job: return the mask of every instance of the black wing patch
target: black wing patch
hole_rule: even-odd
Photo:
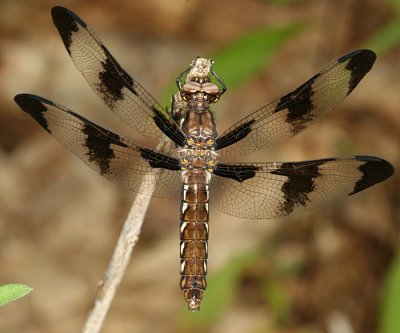
[[[86,164],[101,175],[135,192],[153,196],[162,197],[171,196],[179,190],[180,186],[179,159],[156,152],[137,144],[131,140],[122,137],[99,126],[62,106],[38,96],[27,94],[20,94],[15,97],[16,102],[21,108],[35,119],[38,123]]]
[[[245,138],[252,130],[251,126],[255,123],[255,119],[253,119],[241,124],[236,128],[235,128],[231,131],[221,136],[220,136],[216,139],[216,143],[215,150],[219,150],[223,148],[227,147]]]
[[[155,108],[153,109],[154,113],[154,121],[155,123],[161,131],[177,144],[178,146],[182,147],[185,145],[186,141],[186,137],[185,135],[178,126],[177,123],[173,122],[173,123],[169,122],[166,116]]]
[[[321,74],[317,74],[305,83],[291,93],[281,98],[274,111],[274,113],[284,111],[282,110],[287,110],[286,122],[291,125],[291,133],[294,135],[306,128],[308,123],[315,119],[316,116],[317,115],[311,112],[313,108],[312,99],[314,92],[312,86]]]
[[[384,181],[394,173],[394,169],[392,165],[384,160],[380,158],[368,156],[356,156],[355,158],[360,161],[366,162],[362,164],[358,168],[362,175],[362,176],[355,184],[353,192],[349,193],[352,195],[376,184]]]
[[[34,95],[25,94],[21,94],[14,97],[15,101],[19,106],[22,110],[29,114],[33,118],[34,118],[39,125],[51,134],[49,129],[49,125],[46,119],[45,114],[48,110],[44,102],[48,102],[44,100],[39,97],[33,99]]]
[[[349,84],[349,91],[348,93],[349,95],[358,84],[365,75],[371,68],[376,59],[376,54],[369,50],[358,50],[348,53],[350,54],[345,55],[338,59],[338,63],[347,63],[346,68],[351,74],[351,78]]]
[[[53,21],[56,26],[65,45],[67,52],[71,54],[70,48],[72,43],[72,37],[73,33],[79,32],[78,24],[84,28],[87,28],[86,23],[83,21],[76,15],[71,12],[65,8],[56,6],[57,7],[53,7],[51,12],[52,14]],[[64,15],[67,11],[70,15]],[[74,19],[71,18],[72,15],[74,15]]]
[[[130,88],[129,91],[137,96],[137,92],[134,87],[134,83],[132,78],[124,71],[114,59],[107,49],[102,45],[101,46],[102,50],[107,57],[103,63],[102,61],[103,71],[99,73],[99,77],[100,81],[99,90],[103,97],[103,98],[107,98],[109,104],[113,106],[116,102],[124,99],[123,88],[126,86]]]
[[[359,50],[341,57],[335,62],[331,64],[290,93],[252,113],[221,134],[216,140],[218,149],[222,149],[221,154],[227,156],[246,154],[283,142],[308,127],[315,121],[319,119],[342,101],[352,91],[371,68],[376,58],[375,53],[369,50]]]
[[[144,148],[140,148],[141,157],[145,159],[150,165],[153,168],[161,168],[169,170],[181,170],[181,167],[179,159],[175,158],[162,154],[156,152],[152,150]]]
[[[82,129],[83,133],[87,135],[87,138],[84,145],[87,149],[87,153],[89,161],[97,164],[100,170],[100,174],[104,175],[110,172],[110,164],[111,160],[115,158],[114,150],[111,147],[111,145],[118,145],[122,147],[128,147],[127,145],[121,142],[121,138],[116,134],[109,131],[108,130],[105,134],[105,130],[94,124],[88,121],[86,121]]]
[[[296,206],[306,206],[310,200],[308,196],[314,190],[316,185],[315,178],[322,176],[319,170],[319,166],[325,163],[334,161],[335,159],[330,158],[330,159],[317,160],[312,163],[306,161],[293,163],[289,162],[283,163],[280,168],[274,171],[271,171],[271,174],[279,175],[287,177],[287,179],[283,184],[281,188],[284,196],[284,201],[281,206],[280,209],[288,215],[291,214]]]
[[[238,165],[226,163],[218,163],[214,169],[213,174],[221,177],[230,178],[240,182],[242,182],[255,176],[258,169],[258,167],[253,165],[242,165],[238,164]]]

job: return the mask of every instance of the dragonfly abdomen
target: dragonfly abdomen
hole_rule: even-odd
[[[203,170],[189,170],[182,173],[182,195],[180,221],[180,257],[181,261],[180,272],[181,276],[180,281],[180,288],[183,290],[185,299],[188,303],[188,308],[193,311],[198,310],[201,302],[206,285],[207,264],[208,248],[207,244],[208,238],[208,228],[209,214],[208,210],[209,204],[209,175],[207,171]]]

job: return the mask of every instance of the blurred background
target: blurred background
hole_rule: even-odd
[[[90,25],[124,68],[165,105],[174,89],[175,78],[198,55],[216,59],[215,69],[226,82],[229,90],[215,107],[220,132],[250,112],[289,92],[339,56],[359,48],[369,47],[378,53],[377,62],[358,87],[337,109],[311,128],[284,144],[243,158],[242,161],[292,161],[354,154],[375,155],[386,159],[400,170],[400,0],[241,0],[221,1],[203,0],[97,1],[1,0],[0,7],[0,284],[25,283],[35,289],[29,296],[0,308],[0,332],[14,333],[79,332],[92,304],[98,283],[105,271],[123,222],[134,196],[97,175],[59,144],[13,103],[16,93],[31,92],[55,101],[112,130],[132,137],[130,130],[115,118],[92,92],[72,63],[51,20],[50,8],[60,4],[74,11]],[[105,324],[104,332],[275,332],[350,333],[399,332],[400,282],[399,232],[400,224],[400,176],[396,173],[389,180],[351,198],[322,207],[308,214],[284,219],[249,221],[228,216],[215,210],[211,211],[209,251],[209,283],[200,313],[188,313],[179,286],[179,198],[153,199],[129,267]]]

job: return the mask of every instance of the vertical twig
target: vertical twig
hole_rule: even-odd
[[[133,248],[138,240],[141,228],[151,197],[147,195],[137,194],[135,199],[129,212],[118,240],[113,254],[103,279],[100,284],[96,294],[94,304],[86,320],[82,333],[97,333],[101,331],[102,326],[118,287],[124,275],[125,271],[130,259]]]

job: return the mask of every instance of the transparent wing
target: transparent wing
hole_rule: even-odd
[[[20,94],[15,97],[16,103],[31,116],[47,131],[91,168],[104,177],[119,184],[132,191],[158,197],[166,197],[175,194],[180,188],[180,163],[178,159],[167,155],[161,154],[136,144],[131,140],[124,138],[97,125],[56,103],[34,95]]]
[[[328,66],[292,92],[281,98],[261,108],[238,122],[218,137],[216,141],[216,149],[222,149],[221,155],[226,156],[240,155],[253,152],[282,142],[302,131],[324,115],[343,100],[352,91],[371,68],[376,58],[375,53],[369,50],[358,50],[344,56]]]
[[[394,170],[391,164],[380,158],[365,156],[353,156],[342,158],[332,158],[300,162],[272,163],[219,163],[215,169],[211,185],[211,201],[218,209],[227,214],[245,218],[270,218],[302,213],[314,207],[339,198],[351,195],[383,181],[392,175]]]
[[[152,139],[159,141],[166,135],[179,145],[182,145],[184,138],[180,128],[160,104],[133,78],[121,67],[108,50],[85,22],[72,12],[65,8],[56,6],[52,8],[52,17],[67,50],[76,67],[81,73],[95,93],[103,100],[113,113],[129,126],[138,132]]]

